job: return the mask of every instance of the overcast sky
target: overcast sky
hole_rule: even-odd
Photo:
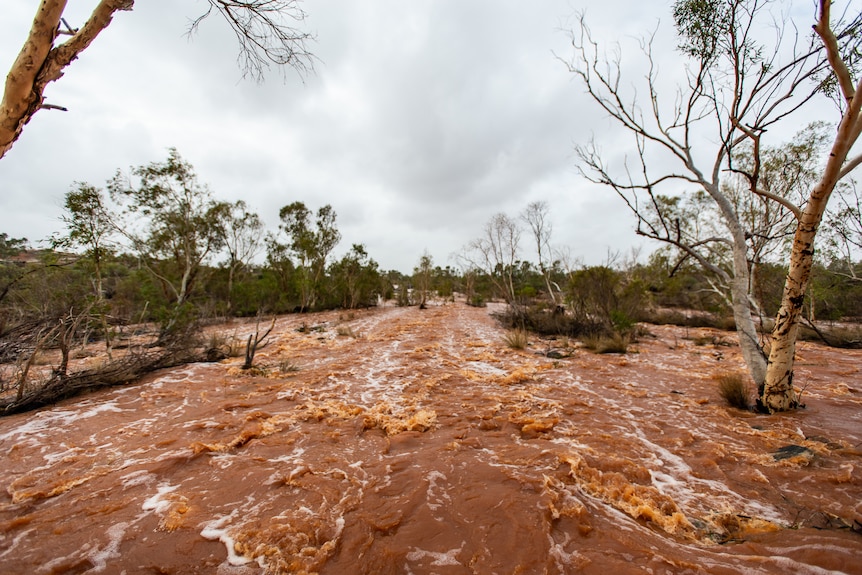
[[[220,200],[244,199],[275,231],[280,207],[299,199],[313,210],[331,203],[343,237],[338,254],[361,242],[382,268],[410,272],[426,248],[438,265],[454,264],[449,255],[480,234],[484,223],[499,211],[515,216],[532,201],[543,200],[550,204],[554,246],[565,246],[586,264],[601,264],[610,250],[626,252],[637,243],[634,220],[611,190],[590,184],[577,174],[573,146],[608,131],[610,124],[583,94],[583,88],[554,55],[570,55],[566,32],[576,12],[584,9],[596,37],[612,40],[638,35],[661,24],[665,33],[658,39],[668,76],[681,73],[681,63],[674,53],[669,0],[606,0],[588,3],[583,0],[361,0],[310,0],[302,4],[309,17],[301,26],[314,35],[315,72],[304,78],[272,69],[263,84],[243,79],[236,62],[237,46],[227,26],[214,14],[192,39],[185,35],[188,21],[206,7],[200,0],[138,0],[133,12],[123,12],[46,92],[48,103],[68,107],[68,112],[40,110],[0,165],[0,231],[36,242],[64,229],[59,219],[64,195],[77,180],[101,186],[118,170],[165,159],[168,147],[175,147]],[[0,69],[5,74],[24,40],[38,3],[33,0],[4,0],[0,26]],[[73,27],[82,24],[96,2],[72,0],[65,17]]]

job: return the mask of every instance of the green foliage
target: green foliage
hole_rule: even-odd
[[[9,257],[17,255],[28,248],[28,242],[27,238],[12,238],[6,233],[0,233],[0,259],[5,259]]]
[[[707,61],[714,59],[719,51],[722,35],[727,33],[731,22],[731,16],[728,2],[724,0],[677,0],[673,6],[673,17],[680,39],[679,49],[685,54],[698,60]]]
[[[218,208],[207,188],[199,184],[192,166],[181,158],[177,150],[172,148],[164,162],[155,162],[132,169],[132,178],[118,172],[109,184],[110,196],[124,208],[123,233],[132,244],[142,263],[158,280],[166,297],[173,307],[173,319],[162,319],[163,330],[172,331],[175,321],[179,329],[187,320],[188,309],[186,305],[200,279],[206,261],[221,245]]]
[[[624,334],[629,332],[636,322],[640,320],[649,302],[645,283],[636,277],[604,266],[595,266],[579,270],[572,274],[569,285],[568,295],[573,316],[582,324],[598,324],[606,334]]]
[[[414,269],[413,274],[414,298],[416,303],[422,308],[424,308],[431,293],[432,278],[433,270],[433,258],[426,250],[420,257],[418,264]]]
[[[330,205],[325,205],[318,210],[313,228],[311,221],[312,212],[302,202],[296,201],[281,208],[279,215],[281,220],[280,229],[289,239],[289,244],[281,244],[274,238],[270,238],[269,253],[283,261],[287,255],[291,255],[297,258],[298,262],[292,273],[294,283],[298,287],[301,299],[300,309],[304,311],[316,308],[320,294],[328,257],[341,239],[341,235],[336,226],[336,213]]]
[[[342,258],[330,266],[329,273],[328,307],[339,307],[347,309],[353,309],[369,306],[375,303],[381,287],[380,274],[378,270],[378,264],[370,258],[363,244],[353,244],[351,250]]]

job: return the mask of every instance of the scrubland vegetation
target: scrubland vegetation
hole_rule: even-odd
[[[108,192],[87,184],[77,184],[66,196],[64,229],[35,250],[26,239],[0,236],[0,363],[0,387],[6,411],[42,404],[88,387],[126,382],[151,369],[188,361],[246,354],[249,369],[265,329],[247,342],[215,342],[200,337],[201,325],[231,318],[366,307],[385,301],[424,307],[431,301],[455,300],[456,293],[472,306],[499,300],[509,305],[496,317],[510,330],[506,345],[523,350],[531,335],[576,338],[595,353],[624,353],[639,336],[639,322],[734,328],[729,299],[712,275],[666,248],[646,259],[610,257],[604,266],[586,266],[553,257],[564,250],[551,249],[547,204],[532,203],[518,220],[499,213],[490,219],[482,235],[454,256],[458,267],[436,265],[427,251],[420,256],[412,274],[382,270],[361,243],[335,257],[340,239],[334,207],[322,205],[316,213],[298,201],[283,207],[278,231],[265,230],[258,216],[243,202],[216,202],[174,149],[166,160],[135,169],[129,177],[119,174],[108,183]],[[854,323],[862,316],[862,283],[856,279],[858,266],[849,267],[845,258],[817,264],[805,306],[807,322],[802,336],[836,346],[862,346],[862,333]],[[779,306],[785,268],[764,262],[758,265],[751,296],[757,303],[764,335]],[[79,373],[69,373],[69,360],[94,341],[104,342],[105,362]],[[523,230],[532,231],[538,248],[533,258],[525,258]],[[51,371],[33,369],[39,362],[50,362]],[[338,335],[360,337],[346,327]],[[53,349],[55,359],[43,359]]]

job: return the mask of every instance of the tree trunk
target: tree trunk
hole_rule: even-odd
[[[854,97],[862,87],[862,80],[853,92],[852,86],[846,87],[848,106],[843,116],[821,179],[814,187],[799,219],[792,246],[789,269],[785,284],[781,303],[772,333],[772,343],[765,382],[759,388],[758,407],[769,412],[785,411],[797,408],[799,401],[793,387],[793,373],[795,350],[799,320],[814,258],[814,242],[819,225],[834,187],[844,174],[842,169],[848,154],[862,129],[862,119],[860,113],[862,98]]]
[[[759,386],[766,379],[767,363],[766,358],[760,346],[758,332],[752,314],[752,307],[749,295],[749,275],[746,258],[747,253],[745,243],[740,247],[734,244],[734,275],[731,285],[732,309],[740,346],[743,357],[753,381]]]
[[[748,262],[748,248],[745,237],[745,233],[739,221],[738,214],[726,195],[722,193],[717,185],[703,185],[705,189],[715,201],[732,236],[733,266],[733,276],[730,282],[732,309],[742,355],[751,376],[758,388],[766,380],[767,361],[760,344],[758,332],[752,314],[753,309],[751,297],[751,280]]]

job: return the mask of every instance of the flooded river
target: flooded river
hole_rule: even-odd
[[[732,333],[652,326],[627,355],[599,355],[534,337],[526,350],[509,349],[488,310],[450,304],[427,308],[390,308],[280,318],[251,375],[239,371],[240,358],[152,373],[136,385],[101,391],[36,412],[0,418],[0,574],[152,573],[165,574],[467,574],[862,573],[862,536],[851,528],[862,519],[862,351],[842,351],[801,343],[796,375],[807,409],[781,416],[755,415],[726,407],[718,395],[716,377],[744,369]],[[244,341],[253,324],[224,328]],[[556,347],[564,358],[546,357]]]

